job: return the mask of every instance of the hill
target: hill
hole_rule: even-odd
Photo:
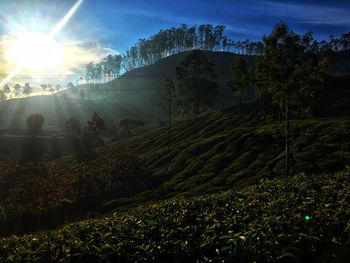
[[[115,209],[125,209],[150,202],[173,197],[193,196],[240,188],[257,182],[263,178],[273,178],[283,174],[284,163],[283,132],[284,127],[278,116],[278,111],[272,107],[268,97],[264,100],[244,105],[239,117],[235,108],[208,111],[195,118],[189,118],[172,124],[170,145],[168,145],[168,128],[148,130],[137,136],[118,140],[98,150],[96,159],[83,163],[74,156],[68,156],[54,161],[31,164],[24,164],[18,160],[4,157],[0,163],[0,206],[3,219],[0,225],[0,233],[26,232],[46,227],[53,227],[68,221],[80,219],[90,212],[102,213]],[[350,137],[348,133],[350,129],[349,109],[350,91],[348,87],[349,75],[329,77],[326,85],[313,100],[314,116],[292,121],[292,173],[304,172],[310,175],[327,172],[331,173],[343,170],[350,161]],[[115,109],[108,103],[93,102],[74,99],[77,104],[61,106],[64,100],[73,101],[62,94],[49,97],[52,103],[61,108],[56,112],[63,126],[65,120],[62,116],[68,116],[73,113],[87,113],[97,106],[106,107],[112,115]],[[19,105],[29,100],[37,100],[43,111],[47,105],[39,103],[39,97],[16,101]]]
[[[25,120],[28,115],[32,113],[37,112],[44,114],[46,121],[43,129],[49,130],[65,131],[65,120],[73,115],[83,120],[87,120],[95,110],[106,120],[110,127],[111,133],[118,122],[123,118],[142,119],[148,124],[154,125],[159,120],[164,118],[164,113],[158,106],[165,91],[164,84],[167,77],[176,80],[175,71],[176,66],[182,62],[190,52],[183,52],[162,59],[152,65],[129,71],[117,79],[105,84],[91,85],[83,85],[78,88],[82,90],[91,92],[82,99],[78,96],[72,95],[71,90],[65,90],[53,95],[45,96],[37,96],[25,98],[8,100],[0,102],[0,130],[7,129],[21,129],[25,128]],[[219,84],[219,94],[215,105],[217,109],[222,109],[232,105],[232,91],[227,85],[228,76],[231,64],[236,59],[240,56],[229,52],[216,52],[204,51],[209,61],[214,62],[217,75],[217,81]],[[350,55],[349,51],[333,55],[331,63],[331,71],[335,74],[336,72],[345,75],[350,73],[349,62]],[[242,56],[250,68],[254,67],[257,57],[251,56]],[[248,102],[252,100],[253,91],[249,90],[246,100]],[[338,96],[337,99],[346,99],[350,97],[346,97]],[[96,97],[96,89],[100,91]],[[332,84],[332,88],[337,86]],[[336,96],[337,92],[332,94]]]
[[[176,81],[176,75],[175,68],[192,52],[188,51],[189,52],[184,52],[164,58],[152,65],[136,69],[128,72],[119,78],[113,81],[109,84],[117,95],[123,98],[128,98],[128,101],[131,101],[152,116],[162,116],[163,114],[159,108],[158,105],[164,95],[165,91],[164,85],[167,78],[169,78]],[[253,56],[242,56],[234,54],[230,52],[217,52],[203,51],[203,52],[210,62],[214,63],[217,76],[216,80],[219,85],[219,95],[216,102],[217,108],[224,108],[232,105],[232,91],[227,85],[230,68],[233,61],[239,57],[242,57],[250,68],[254,67],[257,57]]]
[[[104,84],[99,84],[97,88],[101,92],[95,97],[96,90],[92,91],[90,95],[86,95],[84,100],[77,96],[72,96],[70,90],[61,91],[56,94],[47,96],[38,96],[9,100],[0,102],[0,129],[21,129],[25,128],[25,120],[28,115],[32,113],[37,112],[44,114],[46,120],[44,129],[65,130],[65,120],[73,115],[83,120],[87,120],[95,110],[108,122],[114,127],[121,119],[125,118],[142,119],[149,123],[154,123],[156,119],[161,119],[164,114],[158,106],[164,93],[164,84],[167,77],[175,79],[175,69],[185,58],[190,52],[183,52],[163,59],[152,65],[145,67],[136,69],[126,73],[119,78],[111,82]],[[220,92],[217,105],[220,109],[231,105],[231,91],[227,86],[227,77],[230,65],[237,55],[227,52],[204,52],[211,62],[215,63]],[[249,65],[253,66],[255,59],[254,57],[244,56]],[[89,91],[92,85],[84,85],[79,87],[80,90]]]
[[[283,125],[280,121],[267,122],[264,116],[273,114],[273,110],[262,103],[247,105],[242,109],[242,117],[237,116],[235,108],[204,113],[196,118],[177,122],[171,130],[171,144],[168,148],[167,128],[156,129],[134,137],[123,139],[99,149],[95,160],[83,164],[73,156],[68,156],[55,161],[24,165],[15,160],[3,159],[0,163],[0,187],[1,191],[0,202],[5,220],[0,225],[1,233],[25,232],[44,227],[51,227],[86,216],[90,212],[105,212],[115,209],[125,209],[150,202],[175,197],[193,196],[241,188],[258,182],[264,178],[273,178],[282,175],[284,166]],[[316,117],[292,122],[292,169],[294,173],[305,172],[310,175],[320,173],[342,171],[350,162],[350,117]]]

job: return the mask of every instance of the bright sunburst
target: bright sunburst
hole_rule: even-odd
[[[26,70],[27,74],[33,71],[45,71],[49,69],[58,69],[61,64],[67,63],[64,59],[64,48],[59,43],[55,41],[55,38],[66,25],[78,9],[84,0],[77,0],[75,4],[70,9],[66,14],[52,29],[48,34],[39,33],[40,31],[33,30],[27,31],[26,29],[21,31],[26,33],[8,34],[3,44],[4,49],[3,54],[7,65],[13,67],[13,68],[5,78],[1,81],[0,86],[2,86],[6,84],[19,74],[22,70]],[[40,23],[36,27],[41,28]],[[16,33],[16,30],[11,31]]]
[[[63,61],[64,55],[64,50],[61,45],[52,38],[40,33],[32,32],[18,35],[8,43],[5,52],[5,57],[8,62],[20,66],[24,69],[31,70],[40,70],[53,69],[59,67]]]

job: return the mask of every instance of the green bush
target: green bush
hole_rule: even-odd
[[[350,203],[349,199],[350,189],[349,170],[338,174],[308,176],[301,174],[292,178],[267,180],[238,192],[228,192],[189,199],[175,199],[142,207],[122,213],[116,212],[112,215],[68,225],[59,230],[38,234],[0,238],[0,261],[13,262],[311,262],[331,262],[335,259],[345,261],[341,252],[350,236]]]

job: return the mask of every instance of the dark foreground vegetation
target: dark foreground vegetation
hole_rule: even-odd
[[[341,173],[309,176],[302,173],[287,180],[283,179],[265,180],[256,185],[237,192],[232,191],[189,199],[176,199],[144,206],[128,212],[116,212],[112,215],[68,225],[56,231],[19,237],[15,236],[0,239],[0,259],[9,262],[349,262],[349,241],[346,243],[350,233],[349,217],[350,219],[349,200],[350,188],[349,169]]]

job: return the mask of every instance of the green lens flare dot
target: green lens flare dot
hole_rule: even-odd
[[[309,221],[310,220],[310,216],[306,215],[305,218],[306,221]]]

